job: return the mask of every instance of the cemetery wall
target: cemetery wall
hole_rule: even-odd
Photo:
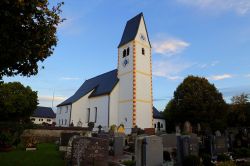
[[[21,139],[25,138],[23,137],[31,136],[36,138],[40,143],[43,142],[54,142],[59,140],[62,132],[65,133],[69,133],[76,132],[81,133],[85,131],[82,129],[66,129],[60,128],[62,129],[26,129],[21,136]]]

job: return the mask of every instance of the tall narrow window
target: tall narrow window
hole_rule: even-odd
[[[89,124],[90,120],[90,108],[87,108],[87,118],[88,116],[87,121]]]
[[[95,107],[95,124],[97,121],[97,107]]]
[[[65,119],[65,126],[67,123],[67,119]]]
[[[63,125],[63,120],[62,118],[61,124]]]
[[[127,49],[127,57],[129,55],[130,51],[129,46]]]
[[[124,49],[123,52],[123,58],[126,57],[126,49]]]
[[[142,48],[142,55],[145,55],[145,50],[146,49]]]

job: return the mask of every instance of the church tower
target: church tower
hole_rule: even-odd
[[[118,73],[119,83],[118,118],[118,124],[124,124],[126,129],[130,130],[129,129],[137,126],[141,128],[153,128],[153,115],[152,84],[152,74],[151,51],[151,45],[149,40],[144,18],[142,12],[140,14],[129,20],[126,24],[120,43],[118,47]]]

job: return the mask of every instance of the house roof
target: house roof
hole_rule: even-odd
[[[128,21],[127,22],[124,30],[123,33],[121,40],[118,46],[119,47],[135,39],[136,36],[138,31],[141,19],[143,17],[143,13],[141,13],[139,14]],[[147,32],[147,27],[146,30]],[[146,28],[146,25],[145,26]]]
[[[37,106],[37,107],[32,116],[33,117],[49,118],[55,118],[56,116],[53,110],[51,110],[53,109],[49,107]]]
[[[86,80],[76,92],[75,94],[57,106],[59,106],[68,105],[73,103],[90,92],[93,91],[89,96],[89,98],[103,95],[110,94],[113,89],[118,82],[119,80],[117,77],[117,69],[116,69],[100,75],[87,80]]]
[[[153,118],[156,119],[165,119],[163,112],[158,111],[153,105]]]

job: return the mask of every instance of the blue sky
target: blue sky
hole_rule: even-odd
[[[128,0],[124,1],[114,0],[86,0],[82,1],[76,0],[65,0],[65,4],[62,8],[63,11],[62,16],[67,19],[58,28],[58,37],[59,41],[52,56],[46,59],[40,66],[45,68],[40,70],[38,75],[27,78],[18,76],[9,78],[4,77],[4,81],[19,81],[25,85],[31,86],[33,90],[38,91],[39,101],[40,105],[47,106],[51,106],[53,93],[55,97],[54,106],[71,96],[80,86],[85,80],[116,68],[117,62],[117,46],[120,40],[127,20],[143,11],[146,22],[150,39],[153,47],[152,55],[153,65],[153,88],[154,104],[159,110],[163,110],[165,106],[172,96],[174,91],[186,76],[191,75],[204,76],[222,92],[226,101],[230,103],[230,98],[234,95],[244,92],[250,94],[250,0],[160,0],[156,1],[150,0]]]

